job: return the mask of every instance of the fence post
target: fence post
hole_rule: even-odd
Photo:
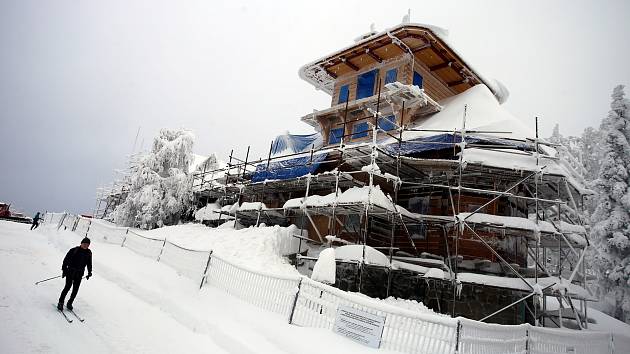
[[[207,274],[213,251],[214,250],[210,250],[209,253],[208,258],[204,271],[201,282],[199,288],[200,289],[201,289],[207,278]]]
[[[529,326],[526,330],[526,335],[525,352],[527,354],[529,354],[531,349],[531,346],[529,332]]]
[[[455,353],[459,353],[460,342],[461,330],[461,323],[459,319],[457,321],[456,334]]]
[[[65,219],[67,215],[67,213],[64,213],[60,220],[58,225],[57,226],[57,230],[59,230],[61,226],[62,226]]]
[[[127,228],[125,235],[121,244],[121,247],[124,247],[125,242],[128,234],[129,232],[129,228]]]
[[[297,302],[300,292],[301,288],[301,284],[303,279],[301,276],[298,284],[298,288],[296,293],[295,296],[291,310],[291,311],[290,315],[288,324],[292,324],[293,320],[293,318]]]
[[[85,237],[87,237],[88,236],[92,221],[90,219],[89,222],[86,232]]]
[[[80,221],[80,219],[77,215],[76,219],[73,224],[71,230],[72,232],[76,231],[77,226],[79,221]]]
[[[615,353],[614,336],[614,335],[612,332],[610,335],[610,340],[609,345],[610,349],[610,353],[613,354]]]
[[[160,252],[157,258],[158,263],[159,262],[162,254],[163,254],[164,248],[165,248],[166,238],[165,238]]]

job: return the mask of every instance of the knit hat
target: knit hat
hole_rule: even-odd
[[[85,237],[86,238],[83,238],[81,242],[82,244],[85,243],[90,244],[91,242],[89,238]]]

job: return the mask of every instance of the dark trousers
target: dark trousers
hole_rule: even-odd
[[[67,294],[71,287],[72,287],[72,291],[70,297],[68,301],[69,304],[72,304],[78,292],[80,284],[82,279],[81,277],[77,278],[73,278],[67,276],[65,286],[61,293],[61,295],[59,299],[59,303],[63,303]]]
[[[32,231],[33,229],[38,227],[39,226],[39,222],[37,221],[33,221],[31,228]]]

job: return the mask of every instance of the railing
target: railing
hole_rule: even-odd
[[[233,264],[217,256],[213,255],[210,261],[206,282],[212,286],[223,290],[230,294],[259,307],[282,315],[288,318],[296,295],[298,285],[300,281],[300,276],[281,276],[269,274],[255,270],[246,267]]]
[[[464,318],[460,318],[459,347],[459,353],[468,354],[517,354],[526,353],[528,336],[528,324],[510,326],[485,323]]]
[[[386,304],[358,294],[346,292],[301,276],[280,276],[235,264],[214,254],[209,250],[195,250],[182,247],[166,240],[149,238],[126,228],[108,226],[98,221],[90,223],[88,235],[94,239],[127,247],[137,253],[157,260],[174,268],[179,274],[219,289],[261,308],[285,316],[289,322],[300,326],[333,329],[339,306],[343,305],[386,318],[379,347],[404,353],[483,354],[581,354],[600,353],[615,354],[626,353],[630,345],[630,337],[602,332],[586,331],[571,331],[536,327],[526,324],[511,326],[485,323],[464,318],[453,318],[437,315],[420,313]],[[83,227],[75,215],[50,214],[51,225],[55,220],[62,221],[62,225],[71,228],[76,226],[75,232],[81,234]]]
[[[79,216],[77,222],[76,221],[75,231],[76,233],[85,236],[87,236],[91,223],[91,219],[86,218],[82,217]]]
[[[317,282],[304,278],[302,282],[293,317],[293,323],[307,327],[318,327],[332,329],[334,325],[338,306],[343,305],[386,318],[381,341],[381,347],[406,353],[442,353],[446,354],[455,352],[458,321],[456,319],[419,313],[385,304]]]
[[[536,354],[559,353],[585,354],[600,353],[614,353],[611,347],[613,339],[611,334],[599,332],[584,331],[576,332],[569,332],[565,330],[554,329],[530,326],[529,333],[529,354]],[[615,353],[627,352],[630,348],[619,348]]]
[[[111,226],[104,224],[99,220],[95,220],[90,226],[89,232],[88,234],[90,238],[103,242],[108,243],[119,245],[122,245],[123,242],[127,233],[128,228],[122,227]]]
[[[198,283],[202,280],[203,274],[211,252],[210,251],[194,250],[182,247],[168,241],[166,241],[161,255],[159,261],[168,265],[175,269],[178,273],[191,279]]]
[[[156,239],[143,236],[129,229],[122,245],[141,255],[154,259],[158,259],[161,253],[165,243],[165,239]]]

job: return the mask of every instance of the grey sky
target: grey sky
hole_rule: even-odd
[[[630,1],[338,1],[328,2],[273,1],[216,3],[212,1],[59,1],[3,0],[0,5],[0,200],[12,202],[26,211],[49,210],[91,213],[96,187],[112,181],[114,168],[121,168],[132,149],[136,131],[141,127],[139,142],[146,148],[161,127],[184,127],[195,131],[197,154],[216,152],[224,158],[233,147],[240,156],[252,144],[254,158],[265,156],[271,139],[282,132],[304,133],[313,131],[298,119],[314,109],[329,106],[330,98],[297,77],[298,67],[349,44],[374,22],[378,31],[399,23],[409,7],[412,21],[447,27],[451,44],[480,72],[503,82],[512,93],[505,107],[532,126],[535,115],[541,117],[542,136],[548,136],[557,121],[564,135],[578,135],[586,126],[596,126],[607,112],[612,88],[618,83],[630,85]]]

